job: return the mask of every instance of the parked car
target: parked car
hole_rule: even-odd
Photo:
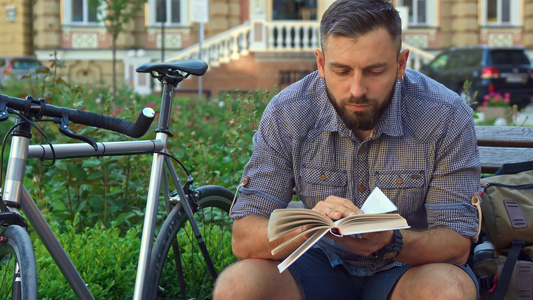
[[[0,85],[7,80],[14,79],[20,79],[23,75],[27,75],[31,72],[32,74],[36,74],[37,69],[43,68],[42,64],[35,58],[31,57],[0,57]],[[43,76],[40,73],[39,76]]]
[[[468,47],[455,47],[442,51],[430,62],[422,67],[422,72],[462,95],[464,82],[468,80],[472,83],[469,93],[469,98],[478,91],[477,102],[481,102],[484,96],[492,92],[503,94],[510,93],[510,103],[515,104],[522,108],[530,104],[533,93],[533,66],[527,50],[521,47],[504,47],[493,48],[486,46],[472,46]]]

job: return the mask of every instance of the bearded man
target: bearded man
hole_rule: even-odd
[[[285,89],[273,98],[265,110],[258,130],[254,137],[254,152],[244,171],[243,179],[248,178],[233,209],[233,252],[240,260],[223,272],[216,283],[214,299],[475,299],[478,295],[476,277],[466,263],[472,239],[477,234],[478,220],[475,207],[469,201],[479,187],[480,169],[472,111],[457,94],[418,72],[406,69],[409,51],[401,49],[401,22],[397,11],[388,0],[338,0],[329,7],[321,21],[321,49],[315,52],[318,70]],[[398,208],[397,212],[408,221],[411,229],[388,231],[341,237],[327,235],[282,273],[278,273],[277,264],[308,238],[304,236],[275,256],[270,251],[285,240],[269,242],[267,234],[268,219],[273,210],[287,207],[293,196],[293,188],[306,208],[316,210],[335,220],[349,215],[363,213],[359,209],[374,187],[379,187]]]

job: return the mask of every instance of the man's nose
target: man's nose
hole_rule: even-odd
[[[353,78],[351,79],[350,86],[350,95],[353,97],[358,98],[366,94],[367,92],[366,84],[365,83],[362,74],[354,74]]]

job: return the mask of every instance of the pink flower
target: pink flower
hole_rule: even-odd
[[[149,107],[153,107],[151,108],[155,107],[155,102],[151,102],[146,105]]]
[[[116,117],[122,112],[122,109],[121,108],[117,108],[113,113],[113,116]]]

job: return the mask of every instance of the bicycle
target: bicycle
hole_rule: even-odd
[[[35,99],[30,96],[23,99],[0,95],[0,121],[5,121],[11,113],[16,115],[16,122],[10,131],[11,143],[0,209],[0,224],[5,228],[0,235],[0,266],[1,270],[0,291],[5,298],[20,299],[37,299],[37,274],[31,241],[26,231],[28,227],[27,219],[59,267],[77,297],[81,299],[93,299],[90,291],[60,244],[23,184],[24,173],[27,159],[51,160],[100,156],[153,154],[152,164],[133,299],[177,298],[188,299],[209,299],[213,284],[220,270],[235,260],[231,253],[231,244],[221,242],[230,240],[232,221],[228,213],[234,197],[232,192],[222,187],[213,185],[192,189],[193,178],[182,163],[178,162],[187,175],[186,183],[182,184],[167,148],[167,139],[172,136],[169,127],[174,90],[182,80],[191,75],[202,76],[207,69],[207,64],[199,60],[189,60],[145,64],[138,67],[137,72],[148,73],[163,83],[162,101],[155,139],[113,142],[95,142],[92,138],[74,133],[69,127],[70,122],[111,130],[138,138],[146,133],[156,115],[152,108],[144,108],[135,123],[104,115],[49,105],[42,99]],[[39,128],[34,124],[46,118],[58,124],[61,133],[83,143],[36,145],[30,145],[31,127]],[[164,200],[168,214],[158,234],[155,238],[156,218],[160,195]],[[215,267],[211,256],[215,253],[219,253],[215,260],[223,262]],[[173,184],[175,190],[170,190],[169,181]],[[24,212],[25,218],[18,212],[20,208]]]

